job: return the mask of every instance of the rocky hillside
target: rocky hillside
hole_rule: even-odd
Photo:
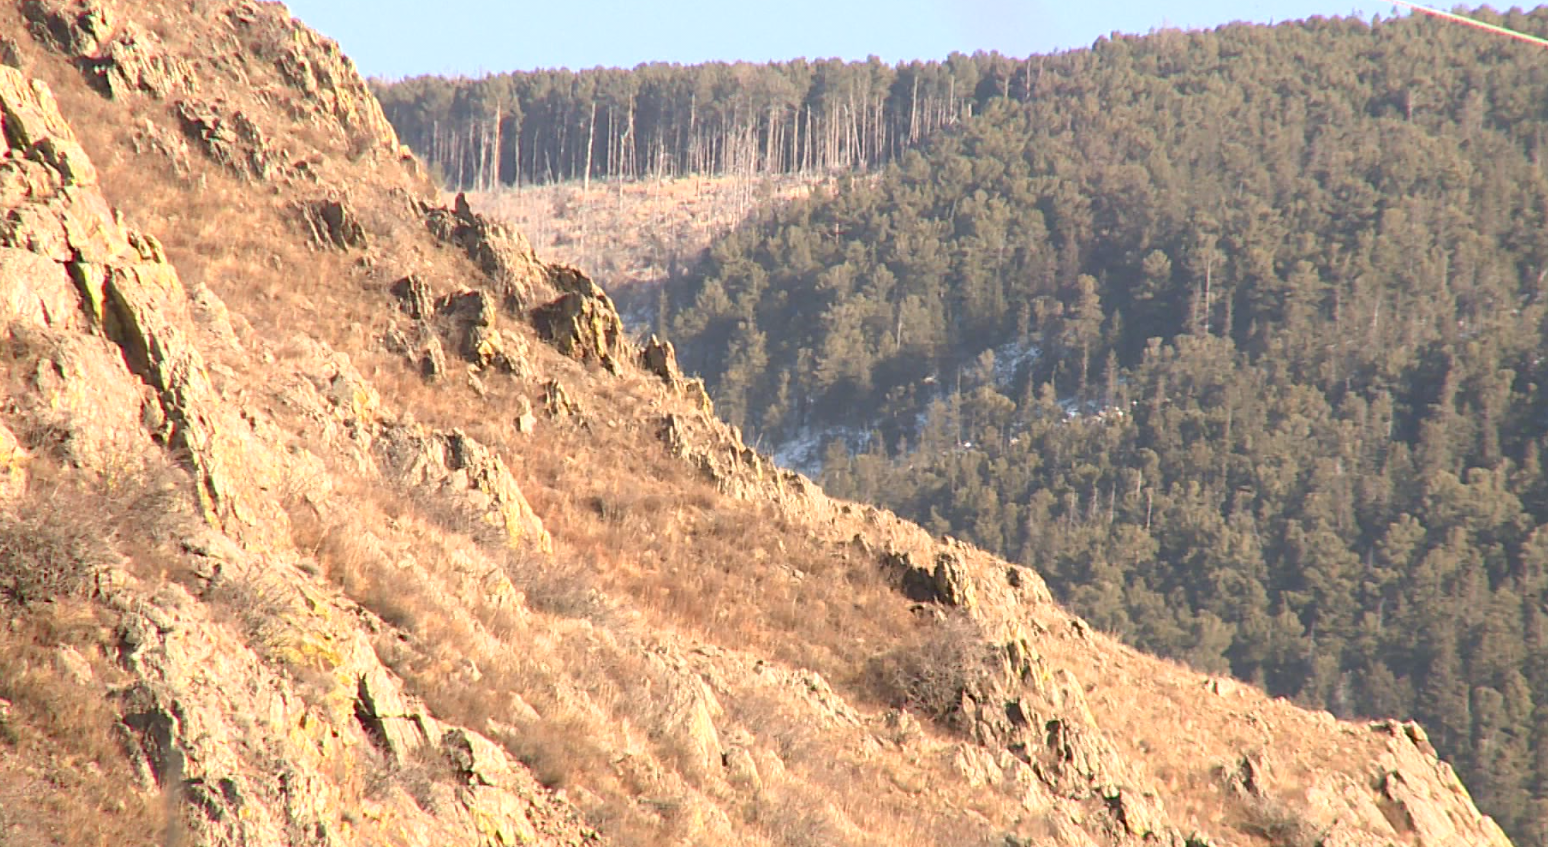
[[[1507,845],[1415,725],[1349,725],[1131,651],[1053,605],[1039,576],[871,509],[836,501],[747,448],[676,368],[670,345],[630,343],[609,298],[578,269],[542,262],[520,236],[457,203],[445,209],[338,48],[292,21],[282,5],[244,0],[32,0],[0,6],[0,385],[0,844],[402,845],[626,844]]]

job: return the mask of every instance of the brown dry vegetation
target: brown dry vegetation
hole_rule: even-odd
[[[30,70],[48,81],[101,172],[103,191],[132,225],[158,237],[188,288],[208,285],[232,311],[237,346],[205,345],[220,394],[286,434],[285,449],[318,457],[327,486],[293,478],[282,493],[292,549],[276,554],[346,608],[379,657],[440,720],[486,733],[572,802],[616,844],[999,844],[1008,833],[1049,843],[1073,824],[1035,793],[967,777],[961,760],[995,756],[931,720],[950,712],[984,636],[980,624],[907,601],[876,561],[881,540],[923,538],[922,532],[851,505],[728,496],[659,440],[662,415],[690,411],[687,402],[632,365],[617,375],[561,357],[518,320],[503,319],[531,347],[531,374],[471,376],[460,363],[436,383],[381,342],[401,318],[388,287],[412,271],[441,293],[478,283],[480,273],[463,254],[431,240],[403,189],[426,190],[422,178],[394,161],[356,166],[351,140],[312,126],[278,142],[321,152],[327,174],[347,186],[373,246],[363,253],[312,248],[295,209],[304,189],[250,185],[196,154],[184,165],[132,152],[136,124],[166,120],[166,106],[147,99],[107,102],[73,70],[29,47]],[[1169,817],[1180,827],[1237,834],[1242,844],[1271,843],[1283,834],[1279,821],[1225,797],[1220,769],[1277,727],[1295,740],[1279,771],[1290,791],[1310,783],[1316,763],[1375,756],[1377,744],[1252,693],[1200,710],[1200,677],[1074,630],[1062,611],[1030,603],[1025,618],[1049,667],[1080,679],[1097,725],[1111,728],[1112,744],[1167,793]],[[121,749],[109,743],[117,717],[110,700],[70,694],[45,659],[74,638],[112,680],[107,619],[73,630],[24,603],[0,636],[0,696],[14,700],[17,754],[0,758],[2,809],[53,808],[83,821],[101,812],[102,842],[141,843],[156,836],[155,797],[130,791],[116,802],[94,784],[131,786]],[[287,405],[284,381],[316,363],[310,338],[346,356],[388,408],[432,427],[462,430],[501,456],[554,541],[552,554],[509,547],[501,533],[416,486],[364,471],[346,445],[351,424],[310,420]],[[179,582],[309,699],[326,700],[333,682],[264,646],[294,591],[243,573],[216,580],[185,568],[152,527],[126,524],[124,552],[147,583]],[[364,800],[403,791],[424,809],[458,777],[430,756],[392,763],[378,751],[361,755],[361,772],[339,778]],[[127,522],[144,513],[191,515],[187,490],[155,481],[69,508]],[[53,766],[28,767],[30,782],[5,779],[27,757],[48,763],[47,739],[76,735],[83,749],[51,754],[97,763],[76,792],[26,788]],[[558,380],[583,408],[579,417],[541,419],[534,434],[519,434],[511,421],[523,397],[539,407],[543,381]],[[661,214],[658,197],[579,224],[593,250],[611,229],[641,226],[629,216]],[[685,723],[713,713],[719,749],[706,751]],[[96,542],[66,534],[67,560],[91,566]],[[14,6],[0,6],[0,31],[21,32]],[[182,505],[151,510],[135,498],[153,493]],[[6,516],[28,527],[60,523],[25,512]],[[163,34],[173,48],[197,36],[169,26]],[[704,223],[691,204],[668,204],[675,214]],[[655,260],[632,255],[619,268],[650,267]],[[1105,801],[1088,796],[1080,807],[1097,815]],[[593,208],[598,198],[573,196],[573,208]],[[31,483],[40,497],[51,477],[40,473]],[[756,765],[738,771],[732,754]]]
[[[156,793],[129,789],[147,781],[134,772],[126,755],[119,701],[102,693],[125,683],[129,676],[115,663],[117,615],[88,599],[101,566],[124,564],[133,572],[159,578],[165,541],[173,526],[188,517],[178,506],[186,479],[162,462],[135,468],[126,459],[123,474],[101,478],[62,467],[47,453],[47,434],[19,427],[39,453],[29,465],[28,491],[0,513],[0,744],[0,845],[111,845],[165,843],[171,838],[165,804]]]
[[[97,695],[96,684],[79,681],[58,665],[61,646],[75,651],[95,675],[110,681],[123,675],[110,662],[112,623],[94,606],[75,600],[65,600],[11,616],[8,626],[0,628],[0,700],[10,705],[0,708],[0,844],[21,847],[152,844],[165,843],[166,821],[163,804],[151,793],[124,790],[137,782],[125,757],[116,705]]]
[[[569,433],[554,426],[516,453],[528,496],[556,539],[553,557],[501,549],[498,537],[451,528],[416,501],[378,490],[347,492],[353,502],[369,506],[329,525],[299,509],[291,513],[298,548],[313,553],[328,578],[392,627],[379,635],[378,652],[442,718],[490,732],[547,785],[579,792],[590,821],[625,845],[680,843],[703,826],[681,817],[707,801],[663,798],[659,808],[640,808],[639,795],[664,790],[727,800],[673,738],[656,738],[636,728],[654,725],[660,703],[640,693],[673,685],[646,658],[653,648],[682,642],[731,645],[790,666],[814,668],[861,701],[881,702],[891,689],[866,676],[870,645],[909,645],[929,637],[866,561],[838,562],[815,541],[800,538],[771,505],[728,500],[664,453],[642,466],[603,468],[578,476],[564,436],[605,439],[614,428],[602,425]],[[864,832],[864,841],[944,842],[959,836],[962,822],[951,816],[920,822],[917,775],[901,788],[883,771],[851,758],[845,743],[818,731],[773,692],[726,704],[733,721],[774,739],[788,779],[767,784],[739,813],[772,844],[854,843],[834,832]],[[497,561],[525,599],[520,608],[447,604],[433,569],[405,568],[362,538],[389,520],[410,539],[418,562],[446,562],[482,554]],[[590,708],[580,708],[567,692],[578,687]],[[902,756],[897,768],[918,767]]]
[[[627,314],[654,307],[657,287],[692,265],[713,240],[755,213],[792,198],[802,197],[827,180],[815,175],[771,175],[767,176],[699,176],[632,181],[596,182],[587,187],[571,182],[469,193],[468,199],[475,210],[507,222],[525,235],[545,259],[586,268],[618,301]]]

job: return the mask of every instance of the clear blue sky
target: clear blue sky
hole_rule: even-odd
[[[778,0],[758,3],[729,0],[437,0],[289,0],[292,13],[340,43],[367,75],[394,77],[427,73],[470,75],[545,67],[633,66],[644,61],[691,63],[713,60],[767,61],[800,57],[860,59],[873,54],[887,61],[943,58],[952,51],[996,50],[1015,57],[1085,46],[1111,31],[1142,33],[1157,27],[1207,28],[1235,20],[1276,21],[1319,15],[1393,16],[1396,7],[1386,3],[1345,0],[1178,0],[1158,3],[1141,0],[1064,0],[1055,3],[1019,0]]]

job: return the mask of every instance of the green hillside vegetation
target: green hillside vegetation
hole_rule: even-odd
[[[1548,119],[1548,53],[1432,20],[1317,20],[1101,40],[1093,48],[1005,67],[1005,79],[1031,80],[1031,95],[1001,97],[881,171],[766,215],[715,245],[698,273],[674,291],[669,322],[686,361],[707,376],[721,411],[767,445],[833,426],[866,435],[829,444],[824,482],[834,494],[874,501],[1035,568],[1078,613],[1135,644],[1347,716],[1417,716],[1480,800],[1521,843],[1548,844],[1548,490],[1543,473],[1548,187],[1542,164]],[[1548,33],[1548,12],[1480,15],[1529,32]]]

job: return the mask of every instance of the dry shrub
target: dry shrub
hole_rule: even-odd
[[[786,793],[756,807],[754,825],[773,842],[791,847],[826,847],[847,842],[837,816],[829,803],[818,797]]]
[[[544,556],[524,551],[507,551],[503,557],[505,573],[515,587],[523,592],[528,606],[534,610],[563,617],[587,619],[599,625],[605,625],[613,621],[614,607],[599,589],[593,570],[570,557]]]
[[[81,508],[86,498],[75,496],[78,492],[66,489],[55,496],[29,497],[14,511],[0,515],[0,598],[24,605],[46,600],[79,595],[88,587],[94,570],[115,560],[107,527]]]
[[[609,763],[609,752],[599,743],[604,734],[590,721],[578,715],[563,715],[552,719],[544,718],[519,728],[494,733],[494,738],[514,757],[528,767],[542,784],[555,789],[573,785],[583,777],[606,771]]]
[[[433,813],[433,790],[436,785],[450,785],[456,782],[457,776],[443,751],[435,744],[424,744],[411,750],[400,762],[372,745],[362,752],[365,766],[364,792],[366,797],[379,800],[385,797],[395,788],[399,788],[409,795],[422,810]]]
[[[365,543],[364,520],[358,513],[348,513],[344,517],[325,520],[304,501],[291,501],[286,504],[290,521],[292,542],[299,551],[309,554],[321,569],[324,576],[353,600],[388,624],[406,632],[416,631],[420,617],[416,609],[418,590],[390,579],[393,568],[381,558],[380,552]]]
[[[0,512],[0,600],[21,604],[79,595],[89,587],[93,576],[100,567],[123,561],[127,552],[133,553],[166,541],[174,524],[187,516],[185,479],[165,465],[154,463],[138,466],[125,462],[121,473],[106,478],[68,469],[56,469],[46,462],[35,462],[28,490],[14,505]]]
[[[1272,797],[1255,797],[1248,798],[1244,808],[1245,820],[1242,825],[1243,830],[1263,837],[1274,847],[1316,847],[1321,844],[1324,833],[1299,810],[1284,802]]]
[[[485,548],[498,548],[508,541],[504,527],[490,521],[486,513],[476,510],[466,503],[458,493],[437,489],[427,485],[416,486],[406,485],[402,489],[405,498],[419,515],[448,532],[464,536]]]
[[[989,670],[984,634],[976,621],[964,614],[951,614],[934,626],[922,631],[916,644],[891,649],[874,657],[867,663],[866,676],[871,692],[881,701],[895,708],[906,709],[943,725],[956,710],[963,694],[980,681]]]

